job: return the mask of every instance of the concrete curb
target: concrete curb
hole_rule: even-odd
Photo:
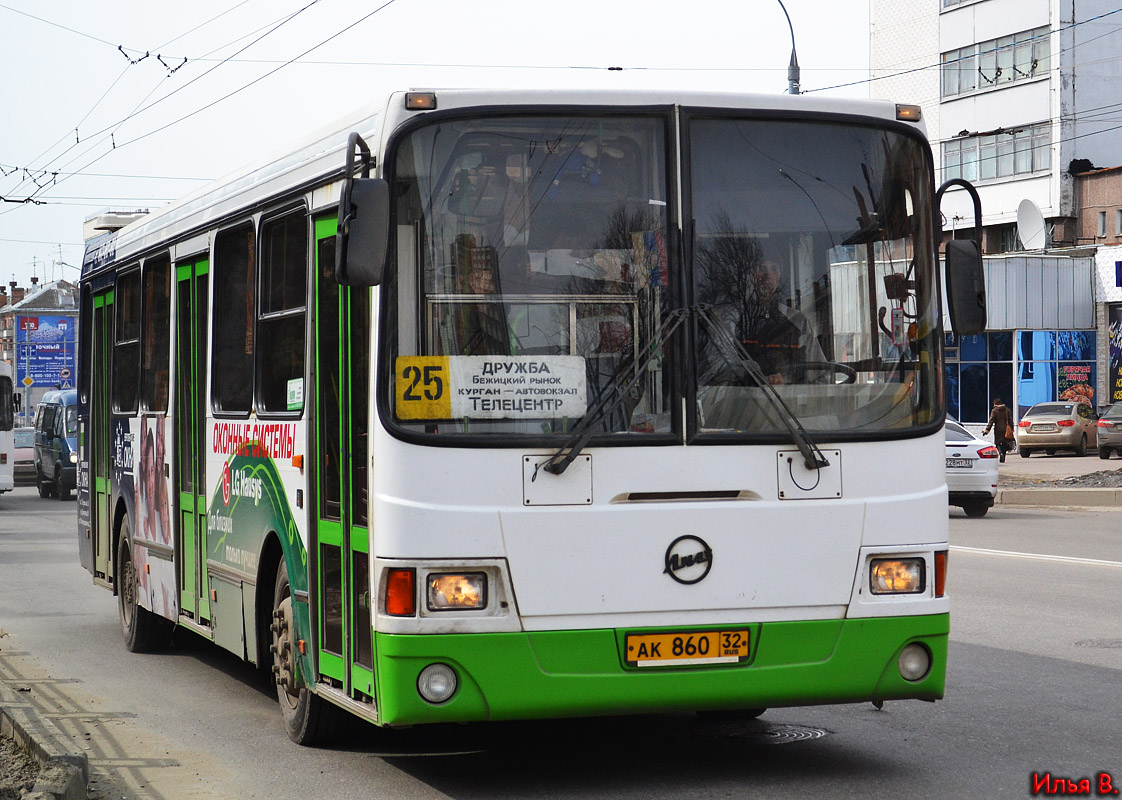
[[[88,756],[83,752],[76,752],[67,737],[49,720],[42,717],[32,705],[24,700],[4,682],[0,680],[0,734],[9,737],[28,750],[41,767],[41,771],[31,792],[24,796],[24,800],[86,800],[89,777]]]
[[[999,489],[995,498],[996,503],[1007,505],[1050,506],[1089,507],[1101,507],[1122,506],[1122,488],[1059,488],[1042,486],[1030,488],[1015,488]]]

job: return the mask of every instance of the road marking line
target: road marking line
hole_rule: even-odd
[[[968,554],[1000,556],[1033,560],[1122,568],[1122,562],[1096,559],[1016,552],[958,546],[950,546],[950,550]]]

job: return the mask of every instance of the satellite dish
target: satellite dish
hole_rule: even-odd
[[[1045,223],[1041,209],[1030,199],[1026,198],[1020,202],[1017,213],[1018,235],[1024,247],[1028,250],[1035,250],[1044,248],[1046,244],[1046,234]]]

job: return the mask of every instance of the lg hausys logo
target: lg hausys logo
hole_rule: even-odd
[[[707,576],[712,566],[713,556],[712,550],[706,542],[700,538],[692,535],[684,535],[674,540],[666,550],[664,574],[668,574],[674,580],[683,584],[696,584]]]

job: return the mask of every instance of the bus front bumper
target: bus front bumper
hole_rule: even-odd
[[[763,623],[728,627],[748,628],[751,634],[750,656],[740,663],[705,666],[638,668],[624,664],[623,645],[627,633],[659,633],[661,629],[564,631],[521,633],[425,635],[376,634],[376,674],[379,724],[388,725],[532,719],[755,708],[906,699],[937,700],[944,694],[949,614],[925,616]],[[418,695],[418,680],[423,669],[436,662],[453,668],[459,683],[454,694],[444,703],[431,704]],[[932,660],[929,671],[917,681],[904,680],[897,665],[902,651],[913,642],[926,650]]]

